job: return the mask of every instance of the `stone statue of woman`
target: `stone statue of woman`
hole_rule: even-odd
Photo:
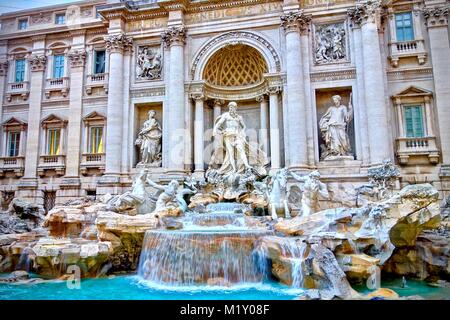
[[[352,120],[353,112],[352,102],[351,101],[352,97],[350,93],[350,98],[348,108],[344,105],[341,104],[342,96],[336,95],[332,96],[333,105],[329,107],[326,113],[322,117],[319,122],[320,131],[325,142],[325,150],[322,155],[323,160],[329,159],[334,157],[351,156],[351,148],[347,131],[348,124]]]
[[[161,145],[162,131],[159,122],[155,118],[156,113],[153,109],[148,112],[148,119],[145,121],[136,141],[136,145],[140,146],[142,157],[140,164],[148,165],[157,167],[161,165],[162,154],[161,153]]]

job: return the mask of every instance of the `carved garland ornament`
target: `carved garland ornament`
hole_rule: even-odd
[[[40,55],[34,54],[30,56],[29,55],[28,59],[30,66],[30,70],[34,72],[39,71],[44,71],[47,58],[45,55]]]
[[[74,68],[77,67],[83,67],[85,62],[86,56],[86,51],[84,50],[73,50],[68,53],[68,58],[70,62],[70,66]]]
[[[7,73],[9,65],[8,61],[3,61],[5,62],[0,62],[0,76],[4,76],[8,74]]]
[[[244,31],[233,31],[221,35],[213,39],[203,47],[196,57],[193,63],[191,70],[191,75],[193,79],[197,68],[199,63],[207,52],[218,43],[225,42],[223,43],[233,44],[244,43],[239,41],[239,39],[251,39],[255,40],[261,44],[268,49],[273,58],[275,62],[277,72],[280,72],[281,68],[280,58],[276,52],[275,48],[271,45],[269,41],[260,36],[256,34]]]
[[[448,7],[442,6],[443,7],[425,8],[423,10],[423,15],[426,20],[428,26],[432,26],[447,25],[448,23]]]

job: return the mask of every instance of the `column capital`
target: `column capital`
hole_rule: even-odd
[[[1,62],[0,63],[0,76],[6,76],[7,74],[8,68],[9,66],[9,62],[7,61],[3,61]]]
[[[73,68],[79,67],[83,67],[85,63],[86,55],[86,51],[83,49],[74,49],[76,50],[72,50],[67,54],[70,64],[70,66]]]
[[[28,59],[30,65],[30,69],[32,72],[43,71],[44,71],[47,60],[47,58],[44,54],[40,55],[36,54],[33,54],[29,56]]]
[[[347,14],[352,22],[353,22],[355,26],[359,26],[368,23],[374,23],[378,24],[380,20],[381,6],[381,0],[365,0],[367,1],[362,1],[356,4],[355,8],[348,9]]]
[[[448,24],[448,11],[449,7],[447,6],[442,6],[438,7],[433,7],[421,9],[426,22],[426,24],[428,28],[435,27],[447,26]]]
[[[162,32],[161,37],[161,38],[164,43],[166,47],[170,47],[174,45],[184,45],[186,37],[186,30],[185,26],[181,25],[182,26],[174,26],[167,29]]]
[[[112,52],[118,52],[123,53],[124,51],[128,51],[132,49],[133,43],[133,38],[125,35],[126,34],[121,33],[119,34],[114,34],[106,36],[105,37],[106,47],[107,51]]]
[[[204,92],[193,92],[189,94],[192,99],[197,101],[198,100],[204,101],[206,97],[205,96],[203,93]]]
[[[262,94],[256,97],[256,101],[261,103],[262,102],[267,102],[268,99],[267,98],[266,94]]]
[[[282,89],[282,87],[278,85],[272,85],[274,86],[269,86],[266,91],[267,91],[267,94],[272,95],[276,95],[280,93],[281,93]]]
[[[220,99],[215,99],[213,103],[213,107],[220,107],[224,106],[225,102],[224,100]]]
[[[311,15],[305,15],[302,9],[297,11],[294,11],[286,13],[280,16],[281,21],[281,25],[285,31],[286,33],[291,32],[295,32],[299,31],[302,32],[309,29],[308,28],[311,20]]]

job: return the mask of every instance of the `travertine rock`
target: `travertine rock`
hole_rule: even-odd
[[[81,277],[96,277],[102,270],[112,252],[112,246],[110,242],[84,240],[82,239],[62,239],[42,238],[33,246],[34,258],[34,268],[38,274],[49,276],[55,278],[60,277],[69,272],[68,266],[79,266]]]
[[[100,241],[108,241],[112,243],[113,253],[110,258],[112,265],[112,271],[131,271],[136,269],[141,250],[143,240],[146,230],[155,229],[159,226],[159,220],[152,214],[146,214],[134,216],[129,216],[107,211],[103,211],[98,213],[96,221],[96,225],[98,230],[98,237]]]

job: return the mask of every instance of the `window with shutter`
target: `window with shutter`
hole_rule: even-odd
[[[396,25],[396,29],[397,41],[409,41],[414,40],[413,24],[411,12],[407,12],[403,13],[399,13],[395,15]]]
[[[55,55],[54,57],[53,74],[53,78],[57,78],[55,79],[62,78],[64,75],[64,55]]]
[[[15,81],[16,83],[25,81],[24,80],[25,74],[25,59],[19,59],[15,61]]]
[[[404,106],[404,116],[406,132],[406,137],[412,137],[410,138],[419,137],[424,137],[423,115],[422,110],[422,106]]]
[[[8,158],[9,157],[17,157],[19,153],[20,137],[20,132],[18,131],[11,131],[9,132],[8,133],[7,153]]]

